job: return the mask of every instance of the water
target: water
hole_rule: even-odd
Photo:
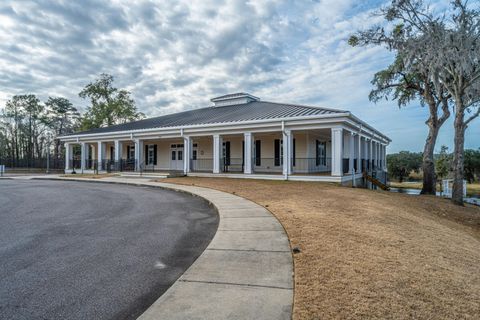
[[[390,191],[393,192],[408,194],[413,195],[420,195],[420,191],[422,190],[417,189],[399,188],[395,188],[394,187],[390,188]],[[480,206],[480,198],[477,196],[471,196],[464,198],[464,200],[465,202]],[[441,196],[441,193],[439,192],[436,193],[437,196]]]

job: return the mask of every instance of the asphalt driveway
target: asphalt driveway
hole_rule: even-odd
[[[145,310],[189,267],[208,245],[218,226],[218,215],[203,199],[174,191],[119,185],[79,182],[0,180],[0,319],[135,319]]]

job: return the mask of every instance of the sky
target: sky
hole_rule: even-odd
[[[372,14],[387,2],[380,0],[360,1],[356,0],[252,1],[225,0],[133,1],[129,0],[35,1],[17,1],[1,0],[0,8],[0,109],[15,94],[34,93],[44,102],[49,96],[62,96],[72,101],[81,111],[89,104],[77,96],[83,87],[103,73],[114,75],[116,87],[130,90],[139,109],[149,117],[210,106],[212,97],[235,92],[247,92],[267,101],[285,102],[344,109],[348,110],[392,139],[388,153],[402,150],[421,151],[426,137],[428,111],[417,102],[400,109],[394,101],[383,101],[376,104],[368,100],[373,74],[392,63],[392,54],[382,47],[352,48],[346,42],[353,32],[382,23],[382,18]],[[467,130],[465,148],[480,148],[480,119],[476,119]],[[446,145],[453,149],[453,123],[451,118],[441,130],[437,146]],[[448,4],[449,0],[438,0],[432,4],[441,7]]]

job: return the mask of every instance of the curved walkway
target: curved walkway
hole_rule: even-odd
[[[138,319],[142,320],[163,319],[290,319],[292,314],[293,292],[293,271],[292,258],[287,236],[282,226],[268,210],[246,199],[220,191],[205,188],[154,182],[142,179],[106,178],[93,180],[59,177],[58,179],[130,184],[166,188],[190,193],[207,199],[218,209],[220,220],[218,231],[207,248],[188,270]]]

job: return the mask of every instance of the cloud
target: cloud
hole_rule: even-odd
[[[297,1],[184,0],[174,1],[123,0],[45,1],[6,1],[0,2],[0,108],[13,94],[34,93],[44,100],[50,95],[65,96],[80,108],[88,103],[77,96],[79,91],[102,72],[114,75],[116,85],[131,91],[140,110],[150,116],[209,106],[211,97],[231,92],[246,91],[267,100],[294,102],[347,109],[392,137],[394,141],[391,151],[399,148],[420,149],[426,133],[424,124],[425,110],[416,105],[398,111],[395,102],[369,103],[368,96],[372,74],[391,63],[392,56],[382,48],[350,48],[346,41],[352,32],[381,22],[380,18],[371,15],[384,1],[325,0]],[[441,140],[450,145],[451,129],[441,136]],[[478,141],[469,138],[466,143],[478,148]],[[478,134],[479,130],[472,125],[471,132]]]

